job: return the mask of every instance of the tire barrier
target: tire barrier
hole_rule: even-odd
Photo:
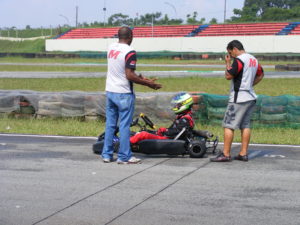
[[[82,92],[78,91],[62,92],[55,93],[51,92],[19,91],[0,91],[0,114],[8,114],[17,117],[34,117],[38,118],[49,117],[80,117],[88,120],[105,119],[105,103],[106,97],[104,92]],[[285,95],[281,96],[271,96],[259,95],[254,112],[251,119],[254,126],[271,127],[275,126],[280,127],[285,127],[300,128],[300,96]],[[153,119],[153,123],[170,123],[174,118],[174,114],[170,102],[173,97],[176,93],[168,92],[161,92],[157,93],[136,93],[135,118],[142,112]],[[194,102],[192,110],[193,114],[195,120],[200,123],[220,126],[222,122],[227,105],[228,100],[228,96],[210,94],[195,92],[191,92]]]
[[[298,64],[287,64],[285,65],[275,65],[275,70],[278,71],[300,71],[300,65]]]
[[[251,118],[253,126],[264,127],[281,127],[300,128],[300,96],[285,95],[281,96],[271,96],[259,95],[256,104],[256,106]],[[203,107],[200,107],[198,112],[199,116],[199,121],[204,124],[221,125],[226,108],[228,99],[228,96],[215,95],[209,94],[201,94],[203,97],[199,103]]]
[[[38,118],[51,117],[77,117],[84,118],[88,120],[103,119],[105,118],[105,105],[106,97],[104,92],[82,92],[78,91],[64,92],[56,92],[58,93],[48,92],[22,91],[18,91],[0,91],[0,114],[8,114],[17,117],[34,117]],[[176,93],[170,93],[136,93],[135,117],[137,117],[142,111],[152,118],[155,123],[168,122],[174,118],[174,115],[170,102],[173,97]]]
[[[223,60],[225,53],[213,53],[201,52],[197,53],[191,52],[176,52],[159,51],[155,52],[139,52],[139,59],[163,58],[167,58],[179,60],[198,60],[202,59],[215,60]],[[50,53],[46,52],[40,53],[24,53],[4,52],[0,53],[0,57],[13,57],[36,58],[106,58],[106,52],[91,52],[69,53]],[[269,53],[263,54],[259,53],[254,55],[258,60],[273,61],[300,61],[300,54],[291,54],[287,53],[277,54],[267,54]]]

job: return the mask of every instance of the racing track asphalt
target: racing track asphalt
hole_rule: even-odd
[[[6,63],[0,62],[0,67],[1,65],[20,66],[53,66],[72,67],[84,67],[88,66],[95,67],[107,67],[107,63]],[[174,67],[193,68],[224,68],[224,65],[220,64],[140,64],[139,62],[138,66],[141,67]],[[275,65],[265,65],[264,68],[275,68]]]
[[[190,224],[213,225],[299,225],[300,197],[300,146],[251,145],[249,149],[250,162],[234,161],[230,163],[210,163],[208,158],[194,159],[185,156],[172,157],[166,156],[135,154],[143,159],[142,164],[134,165],[119,165],[115,163],[103,164],[99,156],[92,153],[92,146],[96,138],[0,134],[0,225],[97,225],[102,224],[139,225],[186,225]],[[234,144],[233,153],[237,153],[239,146]]]
[[[96,77],[94,78],[101,77],[105,77],[107,72],[8,72],[2,71],[0,74],[0,78],[78,78],[82,77],[87,78]],[[137,71],[137,73],[141,73],[146,76],[163,77],[181,77],[189,76],[212,77],[224,77],[224,71],[198,71],[186,70],[184,71]],[[265,72],[265,78],[300,78],[300,71],[296,72],[290,72]]]
[[[142,66],[153,67],[168,67],[166,68],[179,67],[186,68],[186,70],[180,71],[138,71],[138,73],[141,73],[146,76],[165,77],[177,77],[192,76],[215,77],[221,77],[225,75],[223,71],[224,65],[216,64],[187,64],[183,65],[173,64],[140,64],[137,66],[144,67]],[[4,71],[0,71],[0,78],[70,78],[72,77],[76,78],[83,77],[105,77],[107,72],[34,72]],[[107,65],[103,63],[71,63],[67,64],[61,63],[0,63],[0,65],[21,66],[52,66],[75,67],[89,66],[94,67],[106,67]],[[266,77],[273,78],[300,78],[300,72],[266,72]],[[222,70],[210,71],[201,71],[201,68],[219,68]],[[275,68],[275,65],[265,65],[264,68]]]

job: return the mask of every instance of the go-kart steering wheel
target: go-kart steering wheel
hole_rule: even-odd
[[[142,118],[146,125],[148,125],[150,128],[155,129],[155,125],[153,123],[147,116],[142,113],[140,115],[141,119]]]
[[[134,120],[133,120],[130,126],[130,127],[135,126],[138,124],[139,118],[138,117]]]

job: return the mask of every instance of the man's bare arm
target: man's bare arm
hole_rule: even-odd
[[[261,65],[259,63],[258,66],[257,72],[255,78],[253,82],[253,86],[257,84],[263,79],[264,75],[264,71]]]
[[[231,58],[229,54],[225,55],[226,70],[225,73],[225,79],[230,80],[234,78],[234,76],[229,73],[228,70],[230,69],[231,65]]]
[[[156,90],[161,88],[163,86],[160,84],[158,84],[154,82],[156,79],[150,79],[146,78],[141,75],[137,75],[133,69],[125,68],[126,78],[134,83],[135,83],[150,87],[151,88]]]
[[[226,69],[225,74],[225,79],[230,80],[234,78],[234,76],[229,73],[228,72]]]
[[[253,86],[257,84],[263,79],[264,75],[264,73],[263,73],[259,75],[256,75],[255,80],[254,78]]]

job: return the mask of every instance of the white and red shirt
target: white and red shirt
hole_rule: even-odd
[[[234,77],[231,81],[231,85],[229,98],[229,102],[239,103],[254,100],[258,97],[257,96],[254,91],[253,87],[253,83],[256,75],[260,75],[264,72],[261,66],[258,62],[256,58],[250,54],[244,53],[233,59],[234,60],[232,65],[229,69],[228,67],[226,71]]]
[[[133,83],[126,78],[125,69],[126,68],[136,69],[136,53],[129,45],[122,43],[114,43],[109,46],[107,53],[108,68],[107,72],[106,85],[106,91],[117,93],[133,93]]]

